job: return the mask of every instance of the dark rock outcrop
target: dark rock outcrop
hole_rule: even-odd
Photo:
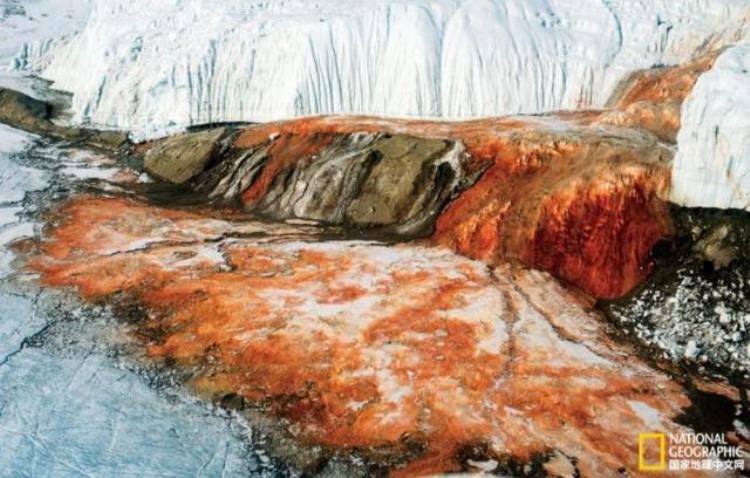
[[[267,140],[247,148],[237,148],[215,167],[196,180],[194,187],[207,193],[212,200],[227,203],[241,201],[244,208],[274,219],[303,219],[362,229],[376,229],[382,232],[393,232],[404,238],[430,235],[436,218],[448,200],[459,192],[467,183],[466,157],[461,144],[453,141],[396,134],[353,133],[349,134],[322,134],[309,137],[270,135]],[[266,185],[262,194],[247,194],[263,180],[263,172],[278,171]]]
[[[615,321],[622,325],[631,333],[669,358],[683,360],[692,365],[730,375],[750,375],[750,266],[750,214],[743,211],[696,209],[673,207],[672,214],[677,229],[673,242],[660,244],[654,251],[655,267],[653,276],[632,294],[617,301],[601,303],[603,310]]]
[[[4,88],[0,88],[0,121],[8,125],[27,131],[38,133],[44,133],[53,126],[50,121],[50,117],[52,113],[52,106],[44,102],[33,98],[16,91]]]
[[[221,148],[222,140],[226,135],[227,131],[223,127],[196,132],[180,134],[160,140],[154,141],[144,154],[144,167],[148,173],[160,179],[176,184],[182,184],[192,179],[203,172],[213,158]]]
[[[19,92],[5,88],[0,88],[0,122],[31,133],[49,137],[60,140],[75,142],[102,149],[114,150],[121,147],[128,142],[126,133],[114,131],[105,131],[56,125],[52,120],[54,112],[53,107],[49,104]]]

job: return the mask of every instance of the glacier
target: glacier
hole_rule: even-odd
[[[45,83],[36,78],[29,78],[27,73],[33,70],[31,65],[20,63],[26,58],[40,58],[55,45],[66,40],[72,34],[85,26],[92,5],[91,0],[0,0],[0,87],[8,87],[35,96],[41,96],[50,99]],[[1,66],[11,66],[6,68]]]
[[[377,115],[461,118],[604,106],[620,80],[635,70],[686,61],[700,48],[729,41],[720,32],[748,14],[748,0],[379,0],[375,1],[295,0],[93,0],[90,17],[78,33],[52,42],[41,40],[27,43],[12,62],[12,67],[35,73],[54,82],[55,88],[73,92],[73,121],[99,127],[128,129],[143,138],[193,124],[227,121],[263,121],[325,113],[357,113]]]
[[[692,207],[731,208],[750,211],[750,42],[744,42],[723,52],[710,71],[701,76],[682,108],[682,127],[678,136],[678,148],[673,168],[671,200],[679,204]]]
[[[0,0],[0,61],[7,62],[19,54],[19,49],[36,48],[38,51],[22,53],[21,57],[28,56],[39,57],[56,42],[82,28],[85,24],[91,9],[91,0]]]

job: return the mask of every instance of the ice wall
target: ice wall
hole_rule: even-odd
[[[749,8],[747,0],[346,0],[250,0],[94,0],[93,10],[85,29],[68,41],[58,43],[50,49],[27,47],[21,66],[36,68],[59,88],[74,92],[75,121],[99,126],[128,128],[145,135],[167,128],[206,122],[240,120],[263,121],[320,113],[360,113],[401,116],[439,116],[451,118],[520,113],[603,105],[619,80],[628,72],[658,64],[684,61],[715,32]]]
[[[85,23],[90,11],[92,0],[0,0],[0,62],[4,67],[15,55],[18,60],[29,57],[40,58],[44,56],[49,48],[59,39],[81,28]],[[22,68],[31,66],[24,63],[12,66]]]
[[[682,126],[678,138],[678,149],[673,170],[672,201],[688,206],[744,209],[750,211],[750,43],[745,43],[729,49],[720,56],[712,69],[700,78],[682,109]]]

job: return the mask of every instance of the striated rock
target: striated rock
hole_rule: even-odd
[[[348,222],[355,224],[378,225],[402,224],[407,221],[411,222],[396,229],[404,230],[410,227],[432,226],[431,222],[442,208],[448,198],[456,193],[464,175],[463,154],[463,145],[435,139],[420,139],[397,135],[380,138],[373,144],[373,151],[378,159],[364,181],[357,188],[360,192],[349,205],[345,214]],[[423,210],[429,213],[419,215]]]
[[[160,179],[177,184],[183,184],[204,171],[212,159],[221,148],[221,141],[227,131],[223,128],[217,128],[198,132],[180,134],[150,143],[144,155],[144,166],[147,172]]]
[[[304,446],[322,445],[331,452],[355,449],[396,476],[413,476],[493,464],[500,473],[549,453],[548,468],[585,476],[620,477],[623,470],[637,477],[637,431],[689,432],[673,421],[690,402],[681,387],[637,359],[632,351],[609,340],[589,303],[562,288],[548,275],[505,265],[492,271],[483,264],[440,249],[412,245],[386,246],[369,242],[316,242],[312,231],[247,222],[237,223],[190,212],[156,208],[129,200],[84,198],[65,204],[31,263],[48,285],[77,287],[84,298],[140,304],[149,315],[133,324],[151,359],[176,364],[200,393],[222,400],[235,396],[285,423],[285,434]]]
[[[357,228],[376,228],[382,232],[391,231],[405,238],[429,234],[437,216],[448,200],[456,194],[466,182],[466,161],[462,144],[452,141],[388,133],[378,134],[361,133],[343,134],[322,132],[305,135],[272,133],[258,137],[258,143],[247,143],[246,135],[235,144],[236,150],[197,180],[195,186],[198,190],[207,192],[209,197],[231,203],[241,199],[244,208],[277,219],[304,219]],[[259,133],[250,129],[250,134]]]
[[[680,109],[701,74],[711,69],[721,51],[714,46],[701,55],[681,65],[639,71],[621,82],[604,111],[563,112],[546,116],[486,119],[461,122],[444,122],[333,116],[266,124],[242,129],[235,143],[236,153],[197,180],[198,187],[226,200],[240,196],[245,208],[277,218],[303,218],[362,227],[385,226],[407,238],[434,231],[433,242],[449,246],[460,253],[493,264],[510,260],[540,268],[602,299],[625,295],[649,276],[651,269],[650,249],[673,233],[666,201],[669,194],[672,147],[680,126]],[[445,173],[451,172],[451,187],[445,188],[434,172],[429,174],[430,181],[419,183],[415,174],[420,149],[411,148],[408,162],[383,161],[382,168],[406,172],[405,163],[416,166],[404,175],[390,173],[376,179],[382,186],[373,190],[364,179],[369,163],[364,151],[377,148],[378,135],[409,135],[411,142],[425,141],[431,138],[459,143],[467,156],[461,167],[449,166],[454,160],[443,160]],[[421,192],[434,204],[420,221],[420,228],[404,229],[404,218],[396,213],[408,207],[425,209],[413,196],[403,196],[404,187]],[[433,223],[447,196],[455,198],[446,208]],[[354,202],[346,199],[365,193]]]
[[[321,117],[248,127],[237,136],[232,155],[196,180],[196,186],[216,198],[240,197],[246,209],[279,218],[303,218],[396,232],[403,238],[431,234],[434,243],[449,246],[462,254],[494,264],[513,259],[543,269],[599,297],[615,297],[626,293],[649,275],[651,247],[671,233],[669,213],[664,198],[668,195],[670,150],[648,132],[601,125],[595,112],[567,116],[494,119],[450,123],[350,117]],[[383,158],[374,168],[375,155]],[[454,199],[443,211],[443,206],[450,197]]]

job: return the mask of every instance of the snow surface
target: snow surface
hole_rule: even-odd
[[[44,86],[41,81],[33,81],[25,76],[24,72],[31,71],[32,65],[24,63],[24,58],[43,58],[46,51],[85,25],[91,8],[91,0],[0,0],[0,86],[14,89],[36,97],[51,99],[42,92]],[[42,64],[36,64],[35,68],[40,68]]]
[[[672,201],[690,207],[736,208],[750,211],[750,43],[743,43],[722,53],[711,70],[701,76],[682,109],[682,127],[678,136],[678,148],[673,169]]]
[[[40,56],[59,38],[72,33],[84,25],[91,8],[91,0],[0,0],[0,62],[6,63],[19,53],[19,48],[37,48],[38,51],[33,52],[34,56]]]
[[[620,80],[632,70],[685,61],[712,35],[750,10],[748,0],[347,0],[94,0],[91,17],[82,32],[46,48],[35,43],[25,47],[15,61],[18,68],[29,68],[54,81],[56,87],[74,93],[74,121],[103,127],[124,128],[146,135],[191,124],[219,121],[263,121],[320,113],[361,113],[398,116],[439,116],[451,118],[522,113],[603,105]]]

